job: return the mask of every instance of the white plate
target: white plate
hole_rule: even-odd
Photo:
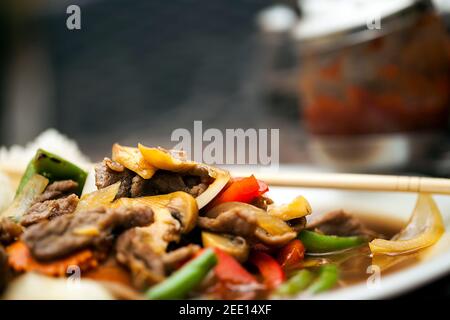
[[[376,299],[392,297],[421,286],[450,272],[450,236],[448,231],[450,227],[450,196],[434,196],[443,216],[446,227],[446,232],[437,244],[430,249],[428,258],[404,270],[381,277],[380,282],[376,285],[364,283],[336,290],[315,297],[322,299]],[[313,209],[313,215],[322,214],[326,212],[338,209],[343,209],[352,213],[374,214],[384,217],[391,217],[407,221],[413,210],[417,198],[417,194],[402,193],[367,192],[320,189],[310,189],[279,187],[272,187],[269,196],[277,203],[286,203],[299,195],[306,196]]]

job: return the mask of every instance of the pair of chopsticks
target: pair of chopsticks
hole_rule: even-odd
[[[374,191],[415,192],[421,192],[425,193],[450,195],[450,179],[409,176],[397,176],[383,175],[361,174],[320,173],[288,172],[269,172],[259,172],[254,175],[270,185],[277,186],[316,188],[346,189],[351,190]]]

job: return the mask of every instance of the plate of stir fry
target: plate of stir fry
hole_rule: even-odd
[[[447,223],[433,197],[427,194],[419,194],[414,209],[403,203],[414,201],[415,196],[397,199],[382,209],[371,195],[371,209],[364,208],[364,204],[355,209],[363,214],[378,208],[385,213],[397,210],[398,215],[379,215],[376,220],[351,212],[361,203],[366,203],[363,195],[356,196],[356,206],[345,207],[346,195],[334,203],[332,191],[311,191],[295,188],[273,188],[253,175],[236,177],[226,170],[186,159],[182,152],[141,145],[131,147],[114,144],[111,153],[89,171],[56,154],[40,149],[30,161],[20,180],[13,202],[0,213],[0,291],[4,299],[268,299],[313,298],[343,292],[352,286],[361,290],[350,298],[383,297],[387,293],[379,288],[367,295],[367,281],[371,276],[384,275],[394,284],[396,275],[421,266],[424,259],[430,257],[435,248],[448,253],[445,228]],[[430,278],[449,268],[448,264],[430,272]],[[448,200],[439,201],[440,207],[450,208]],[[355,199],[355,192],[347,197]]]

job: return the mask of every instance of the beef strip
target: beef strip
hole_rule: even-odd
[[[121,182],[119,190],[115,198],[130,197],[130,189],[132,184],[132,180],[135,175],[133,172],[125,168],[121,171],[114,171],[119,168],[115,165],[111,165],[112,160],[105,158],[102,162],[95,167],[95,175],[96,185],[98,189],[102,189],[111,185],[118,182]]]
[[[292,219],[288,221],[287,220],[287,224],[294,230],[299,233],[301,231],[306,228],[307,221],[306,217],[301,217],[299,218]]]
[[[251,204],[266,211],[267,211],[268,205],[269,205],[273,204],[273,200],[267,197],[263,196],[259,196],[253,200]]]
[[[207,169],[200,166],[195,168],[184,174],[177,173],[163,170],[159,170],[148,180],[144,179],[138,175],[115,162],[105,157],[102,163],[98,164],[95,169],[96,175],[96,185],[99,190],[120,181],[121,184],[116,198],[125,197],[136,197],[166,194],[178,191],[183,191],[189,193],[195,198],[204,192],[212,182],[212,180]]]
[[[198,196],[206,190],[211,182],[209,176],[205,176],[204,174],[200,176],[188,174],[182,175],[178,173],[162,170],[158,170],[151,179],[147,180],[146,191],[146,195],[151,195],[166,194],[178,191],[182,191],[186,192],[190,194],[194,197]]]
[[[48,185],[44,192],[35,200],[35,203],[42,202],[49,200],[53,200],[72,194],[76,192],[78,187],[78,183],[72,180],[61,180],[63,181],[58,181],[51,183],[53,184]]]
[[[64,215],[56,218],[50,221],[46,221],[33,225],[26,230],[22,237],[23,241],[27,244],[33,256],[40,261],[47,261],[61,258],[79,250],[87,248],[93,248],[97,250],[105,250],[109,248],[112,243],[115,234],[130,228],[138,226],[146,226],[153,222],[153,212],[149,207],[143,206],[135,206],[131,207],[109,208],[100,208],[94,211],[87,211],[74,214]]]
[[[147,180],[138,175],[136,175],[136,176],[132,178],[131,188],[130,189],[130,193],[131,197],[138,197],[143,196],[145,191],[146,185]]]
[[[241,209],[237,208],[226,211],[222,213],[215,218],[203,217],[203,216],[198,218],[198,224],[200,228],[219,233],[231,234],[244,237],[245,238],[252,237],[254,234],[257,227],[257,221],[255,216],[251,213]]]
[[[116,257],[117,261],[127,267],[131,271],[133,284],[136,288],[142,289],[159,282],[163,280],[165,276],[164,264],[161,258],[155,253],[147,242],[143,240],[144,236],[139,228],[133,228],[123,233],[118,239],[115,246],[116,252]]]
[[[9,275],[8,259],[7,254],[2,245],[0,243],[0,295],[4,289],[5,288],[8,281]]]
[[[108,158],[104,158],[104,162],[107,167],[113,171],[118,172],[123,172],[125,169],[125,167],[121,164]]]
[[[279,247],[284,245],[286,244],[297,237],[297,232],[293,231],[292,232],[288,232],[278,235],[272,235],[267,232],[263,229],[261,228],[257,228],[255,234],[256,238],[261,242],[267,245],[275,247]]]
[[[115,246],[116,252],[116,257],[117,261],[128,268],[131,272],[134,286],[139,289],[143,289],[148,287],[163,280],[167,274],[175,269],[181,263],[187,260],[201,249],[198,245],[191,244],[161,255],[156,254],[146,240],[146,232],[140,228],[133,228],[123,233],[118,239]]]
[[[78,204],[79,200],[78,195],[72,194],[66,197],[53,200],[47,200],[43,202],[38,202],[31,206],[25,214],[20,222],[24,226],[29,226],[45,220],[50,220],[56,217],[68,214],[74,212]]]
[[[22,234],[23,230],[21,226],[10,219],[8,218],[4,218],[0,219],[0,244],[7,245],[13,242]]]
[[[200,246],[193,244],[189,244],[169,252],[162,256],[162,260],[166,270],[166,272],[172,271],[178,267],[181,263],[186,261],[192,257],[200,250]]]
[[[262,228],[258,226],[257,219],[258,214],[266,214],[263,210],[252,205],[236,202],[229,202],[218,205],[206,213],[207,216],[200,216],[197,223],[200,228],[214,232],[234,235],[243,237],[251,243],[260,242],[272,246],[280,246],[285,244],[297,236],[297,233],[294,228],[292,231],[286,232],[280,235],[276,235],[270,234]],[[296,222],[301,229],[302,225],[300,220]]]
[[[383,237],[383,236],[372,230],[368,228],[357,218],[346,212],[342,210],[334,211],[328,213],[316,220],[311,223],[307,223],[307,230],[315,230],[327,235],[348,236],[363,236],[370,240],[374,238]]]
[[[38,196],[34,203],[27,211],[20,222],[24,226],[28,226],[45,220],[49,220],[58,216],[74,212],[78,203],[79,199],[75,193],[78,187],[78,183],[72,180],[63,180],[54,182],[48,186],[42,194]]]

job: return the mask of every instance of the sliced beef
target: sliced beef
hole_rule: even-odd
[[[0,295],[6,286],[8,280],[9,274],[8,259],[7,254],[2,245],[0,243]]]
[[[266,211],[267,211],[268,205],[273,204],[273,200],[267,197],[263,196],[259,196],[253,200],[251,204]]]
[[[250,212],[243,210],[240,208],[236,208],[224,212],[214,218],[204,217],[198,217],[198,224],[200,228],[219,233],[231,234],[244,237],[245,238],[252,237],[254,234],[257,227],[257,221],[254,215]]]
[[[72,180],[63,180],[54,182],[48,186],[42,194],[38,196],[34,203],[28,210],[20,222],[24,226],[28,226],[45,220],[49,220],[59,216],[74,212],[78,203],[79,199],[75,193],[78,187],[78,183]]]
[[[105,165],[111,169],[112,171],[119,172],[123,172],[125,169],[125,167],[121,164],[108,158],[104,158]]]
[[[146,184],[147,180],[138,175],[137,175],[132,178],[131,188],[130,189],[130,194],[132,198],[143,196],[145,192]]]
[[[186,192],[190,194],[194,197],[198,196],[204,192],[214,180],[210,175],[208,168],[203,166],[199,165],[191,169],[186,175],[182,176],[188,190]]]
[[[47,200],[42,202],[38,202],[31,206],[22,218],[21,223],[24,226],[29,226],[36,223],[46,220],[50,220],[56,217],[67,214],[73,213],[78,205],[79,200],[78,195],[72,194],[68,196],[63,198],[59,198],[55,200]]]
[[[261,228],[258,228],[255,233],[256,238],[261,242],[266,245],[274,247],[280,247],[286,244],[297,237],[297,232],[293,231],[292,232],[288,232],[278,235],[271,235]]]
[[[112,160],[105,158],[102,162],[95,167],[95,175],[96,185],[98,189],[102,189],[111,185],[118,182],[121,182],[119,190],[116,198],[126,197],[130,197],[130,191],[132,183],[132,180],[135,175],[133,172],[125,168],[121,171],[116,171],[120,165],[111,165]]]
[[[266,215],[267,213],[261,209],[249,204],[238,202],[227,202],[218,205],[206,213],[206,216],[199,217],[197,222],[200,228],[214,232],[234,235],[243,237],[251,243],[261,242],[270,246],[282,246],[297,236],[297,232],[294,230],[278,235],[274,235],[270,234],[262,228],[258,226],[257,219],[258,215]],[[301,221],[297,222],[301,224]]]
[[[161,255],[156,254],[146,240],[147,236],[146,231],[139,228],[133,228],[123,233],[118,239],[115,246],[116,252],[116,257],[117,261],[128,268],[131,272],[134,286],[139,289],[144,289],[163,280],[168,273],[172,271],[182,263],[186,261],[201,249],[198,245],[191,244]]]
[[[49,200],[53,200],[72,194],[76,193],[78,187],[78,183],[72,180],[61,180],[63,181],[58,181],[51,183],[53,184],[48,185],[44,192],[35,200],[35,203],[42,202]]]
[[[168,272],[172,271],[178,267],[182,263],[193,257],[200,249],[200,246],[193,244],[188,245],[184,246],[177,249],[169,252],[162,256],[162,260],[166,270]]]
[[[297,232],[299,232],[304,229],[305,229],[307,221],[306,217],[300,217],[302,218],[297,218],[287,221],[288,225],[294,230]]]
[[[133,228],[123,233],[118,239],[116,243],[116,260],[127,267],[131,272],[133,281],[133,285],[137,288],[142,289],[159,282],[163,280],[165,276],[164,264],[160,256],[155,253],[147,242],[143,239],[145,236],[139,228]]]
[[[0,244],[7,245],[13,242],[21,235],[23,231],[22,227],[10,219],[8,218],[4,218],[0,219]]]
[[[346,212],[342,210],[338,210],[326,214],[318,219],[307,225],[307,229],[312,230],[316,230],[324,234],[330,235],[345,236],[363,236],[369,239],[371,239],[382,236],[373,231],[368,228],[357,218]]]
[[[209,176],[201,175],[203,176],[191,175],[182,175],[179,173],[171,172],[163,170],[158,170],[152,178],[147,181],[146,190],[146,195],[153,195],[166,194],[178,191],[182,191],[186,192],[190,194],[194,197],[198,196],[206,190],[211,182]]]
[[[133,227],[149,225],[153,220],[153,212],[149,207],[143,206],[134,206],[132,207],[109,208],[107,209],[101,208],[94,211],[78,212],[80,213],[60,216],[50,221],[46,221],[33,225],[26,230],[22,237],[23,241],[27,244],[33,256],[40,261],[48,261],[64,257],[72,253],[88,247],[98,250],[105,250],[109,248],[116,234]]]
[[[162,170],[158,170],[151,178],[147,180],[109,159],[105,158],[102,163],[98,164],[95,169],[96,175],[96,185],[99,190],[120,181],[121,183],[119,191],[116,198],[125,197],[136,197],[166,194],[178,191],[183,191],[189,193],[195,198],[204,192],[212,182],[212,180],[207,169],[200,166],[195,168],[184,174]]]

